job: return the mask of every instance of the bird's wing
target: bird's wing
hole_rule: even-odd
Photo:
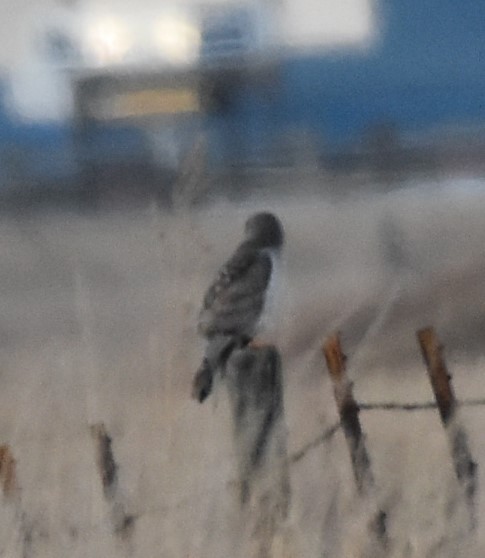
[[[204,298],[202,309],[199,316],[199,331],[208,337],[219,334],[231,335],[236,334],[249,334],[256,324],[264,306],[265,296],[272,272],[272,261],[270,255],[265,251],[250,249],[243,244],[239,248],[220,270],[217,278],[208,290]]]

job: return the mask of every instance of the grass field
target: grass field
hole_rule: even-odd
[[[87,557],[240,558],[248,556],[245,531],[233,496],[234,466],[230,416],[223,385],[202,406],[190,399],[191,381],[204,347],[194,328],[201,298],[214,273],[239,240],[245,218],[254,210],[273,209],[286,227],[285,275],[276,340],[283,356],[289,453],[297,452],[338,420],[320,345],[326,334],[340,330],[358,401],[430,402],[432,395],[415,337],[415,330],[432,323],[442,340],[458,399],[485,398],[485,181],[459,179],[442,183],[410,184],[394,192],[346,197],[287,194],[277,199],[265,194],[236,204],[220,199],[199,208],[168,213],[156,207],[80,213],[51,211],[1,215],[0,224],[0,443],[9,443],[17,463],[18,499],[3,498],[0,510],[0,557]],[[361,414],[380,500],[389,508],[389,558],[482,557],[485,549],[482,491],[478,500],[478,529],[474,540],[466,534],[466,511],[461,503],[446,441],[435,410],[413,412],[366,411]],[[291,467],[292,506],[276,556],[349,558],[365,554],[369,502],[357,501],[344,437],[339,430],[327,443],[318,445]],[[118,503],[136,519],[129,541],[113,535],[110,506],[103,496],[90,425],[103,421],[113,440],[113,452],[119,467]],[[464,407],[459,414],[467,429],[474,458],[485,467],[481,428],[485,420],[485,407]]]

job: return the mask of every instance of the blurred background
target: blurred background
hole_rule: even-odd
[[[361,415],[383,510],[388,510],[389,558],[484,558],[485,549],[485,490],[477,491],[477,536],[471,538],[446,439],[436,413],[418,406],[434,401],[414,332],[432,324],[443,343],[459,401],[480,401],[460,408],[479,472],[484,470],[485,368],[485,2],[481,0],[157,0],[0,0],[0,309],[0,453],[7,443],[17,464],[19,495],[7,502],[0,456],[0,556],[31,558],[99,557],[248,558],[249,529],[234,502],[235,457],[225,389],[219,389],[203,407],[190,399],[192,381],[205,349],[195,327],[203,295],[218,269],[240,241],[246,218],[264,208],[280,215],[286,234],[278,344],[284,365],[288,452],[305,456],[290,463],[292,503],[279,556],[320,557],[379,556],[375,549],[365,552],[373,502],[357,502],[351,465],[342,431],[320,443],[338,420],[332,388],[319,347],[326,335],[340,330],[358,403],[417,405],[417,412],[370,410]],[[116,500],[105,497],[90,426],[104,424],[111,438],[117,484]],[[131,535],[121,541],[119,525],[131,517]]]
[[[3,0],[4,13],[0,25],[0,191],[4,196],[32,200],[51,195],[95,200],[101,196],[143,198],[148,192],[168,202],[175,178],[195,144],[203,138],[207,174],[213,177],[228,176],[239,187],[274,169],[312,169],[313,177],[357,177],[389,185],[402,176],[418,173],[454,172],[483,173],[485,140],[485,3],[473,1],[422,0],[237,0],[142,0],[48,0],[15,2]]]

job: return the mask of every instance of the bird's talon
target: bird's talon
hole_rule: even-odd
[[[257,338],[250,340],[247,346],[250,348],[255,349],[261,349],[266,347],[271,344],[267,342],[261,338]]]

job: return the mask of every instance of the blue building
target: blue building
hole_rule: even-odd
[[[327,54],[287,55],[280,62],[279,77],[269,96],[260,95],[251,87],[240,91],[229,118],[233,129],[240,129],[249,153],[254,145],[265,144],[294,129],[302,129],[321,139],[331,149],[347,149],[374,127],[384,123],[391,124],[404,134],[419,134],[433,128],[445,127],[476,128],[485,123],[485,3],[468,0],[460,3],[434,0],[402,2],[391,0],[382,4],[380,37],[374,46],[362,51],[336,51]]]
[[[241,29],[232,21],[230,30],[237,35],[236,40],[211,30],[202,46],[202,51],[211,55],[210,40],[227,39],[233,51],[221,67],[210,63],[189,71],[187,81],[200,101],[189,126],[187,114],[170,116],[170,130],[189,129],[201,128],[208,134],[212,162],[222,165],[238,163],[265,164],[277,160],[287,139],[303,131],[314,140],[317,151],[335,153],[353,151],[374,128],[387,126],[401,134],[415,137],[441,127],[468,129],[474,135],[485,123],[485,3],[475,0],[463,0],[459,3],[448,0],[410,0],[406,2],[383,0],[381,4],[378,38],[374,44],[363,50],[350,49],[305,53],[286,50],[260,68],[238,64],[237,39],[243,41],[244,17]],[[150,157],[145,132],[148,118],[123,118],[121,122],[106,120],[98,121],[81,110],[83,134],[79,135],[79,119],[61,124],[23,123],[5,110],[0,112],[0,183],[31,184],[62,183],[79,174],[86,162],[96,160],[101,165],[141,161],[144,165]],[[172,78],[161,71],[155,76],[144,76],[142,86],[166,88]],[[160,127],[168,126],[161,117]]]

